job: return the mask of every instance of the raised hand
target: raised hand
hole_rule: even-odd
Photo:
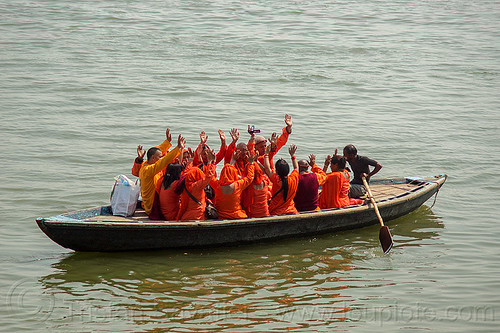
[[[182,151],[184,148],[186,143],[186,139],[180,134],[179,133],[177,145],[178,149],[182,152]]]
[[[209,163],[213,163],[211,162],[215,161],[216,156],[213,149],[206,149],[205,152],[206,150],[207,162]]]
[[[285,124],[287,125],[287,129],[286,129],[289,134],[291,134],[292,129],[292,125],[293,125],[291,116],[287,114],[285,114]]]
[[[218,133],[221,141],[221,145],[223,146],[226,146],[226,137],[224,132],[220,129],[219,128]]]
[[[251,165],[257,158],[258,156],[258,153],[257,155],[253,152],[255,151],[249,151],[248,156],[248,161]]]
[[[273,132],[270,139],[269,138],[271,148],[271,152],[272,150],[273,152],[277,150],[277,140],[278,136],[276,132]]]
[[[202,145],[206,143],[208,139],[208,137],[205,132],[206,131],[201,131],[200,134],[200,142]]]
[[[289,153],[292,158],[294,156],[297,149],[297,146],[292,144],[293,145],[290,145],[289,149]]]
[[[309,157],[309,164],[311,167],[315,165],[316,156],[314,154],[310,154]]]
[[[139,159],[143,159],[146,153],[146,152],[147,151],[143,150],[143,146],[142,145],[138,145],[137,148],[137,155]]]
[[[332,157],[331,155],[327,155],[325,159],[325,165],[329,165],[331,162]]]
[[[166,138],[170,143],[172,140],[171,134],[170,132],[170,128],[167,128],[166,131]]]
[[[238,141],[239,137],[239,134],[237,129],[235,128],[233,128],[230,130],[230,134],[232,138],[232,143],[234,144]]]
[[[325,159],[323,170],[326,173],[331,162],[331,157],[332,159],[331,155],[327,155]]]
[[[267,145],[265,149],[265,154],[268,155],[271,151],[272,148],[271,145]]]

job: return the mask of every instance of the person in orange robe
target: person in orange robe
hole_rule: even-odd
[[[183,150],[182,155],[183,156],[179,156],[176,162],[182,165],[182,174],[185,174],[193,165],[194,154],[192,150],[188,146],[188,148]]]
[[[176,193],[176,188],[180,180],[183,168],[181,164],[177,163],[172,163],[167,166],[165,174],[160,184],[159,195],[159,201],[160,209],[163,215],[166,220],[176,220],[180,206],[180,193]]]
[[[179,134],[177,146],[167,154],[162,157],[162,153],[160,149],[155,147],[150,148],[147,153],[148,159],[146,163],[140,169],[139,175],[143,205],[145,212],[149,215],[153,206],[154,199],[156,191],[156,186],[155,181],[157,174],[165,169],[167,165],[173,162],[180,153],[184,147],[186,142],[184,138]]]
[[[239,180],[238,170],[233,164],[226,164],[221,171],[221,174],[215,190],[215,205],[220,219],[240,219],[248,217],[246,213],[242,208],[241,203],[241,195],[244,189],[245,189],[253,182],[255,169],[254,162],[255,155],[252,154],[248,156],[248,164],[246,165],[245,176]]]
[[[271,193],[271,184],[269,179],[267,175],[265,175],[262,169],[258,163],[254,162],[255,169],[253,182],[247,188],[244,192],[247,191],[244,204],[244,208],[247,213],[248,217],[262,217],[269,216],[269,205],[268,203],[272,196]]]
[[[293,199],[295,196],[297,190],[299,178],[298,165],[295,154],[297,148],[295,145],[291,145],[289,149],[289,153],[291,157],[294,170],[289,175],[290,168],[288,164],[285,160],[281,159],[278,160],[275,165],[275,172],[272,171],[270,166],[269,157],[270,145],[266,149],[266,153],[264,156],[264,165],[266,174],[268,175],[273,185],[272,188],[272,197],[269,206],[269,211],[271,215],[278,215],[297,212]]]
[[[287,143],[289,136],[292,132],[292,125],[293,125],[291,116],[285,113],[285,122],[286,126],[282,129],[282,133],[279,137],[276,132],[272,133],[270,141],[271,149],[269,153],[269,159],[271,168],[274,172],[273,158],[282,147]],[[249,125],[248,130],[251,136],[247,145],[249,151],[255,150],[259,154],[258,162],[264,165],[264,155],[266,150],[267,144],[267,140],[263,136],[259,135],[256,136],[254,132],[251,131],[251,127]]]
[[[327,175],[320,194],[319,203],[321,209],[334,208],[339,208],[352,205],[363,204],[364,201],[359,199],[352,199],[348,197],[350,176],[346,169],[346,160],[343,156],[337,155],[332,155],[331,160],[329,155],[327,158],[327,162],[330,159],[330,167],[332,172]],[[324,172],[317,166],[311,170],[316,173]]]
[[[244,178],[246,169],[248,162],[248,158],[249,150],[246,144],[241,142],[237,144],[236,143],[239,138],[239,134],[236,128],[232,128],[230,132],[233,140],[231,144],[227,148],[226,153],[225,160],[224,164],[231,164],[236,167],[239,176]]]
[[[202,158],[203,155],[201,154],[203,150],[210,147],[206,144],[208,137],[203,130],[200,134],[200,143],[195,151],[193,165],[198,165],[201,163],[205,163]],[[226,152],[227,147],[225,133],[219,128],[218,132],[221,142],[220,149],[216,156],[215,160],[215,164],[217,164],[224,159]]]
[[[207,150],[208,157],[207,158],[208,163],[204,167],[204,171],[197,167],[193,167],[186,172],[184,183],[185,188],[181,195],[181,203],[177,217],[177,220],[204,220],[206,219],[205,215],[206,201],[205,187],[212,181],[216,173],[216,165],[214,164],[215,158],[214,152],[208,149]],[[186,190],[189,191],[196,201],[187,194]]]
[[[143,145],[138,145],[137,150],[137,157],[134,161],[133,168],[132,166],[131,174],[134,176],[139,177],[139,174],[140,170],[145,162],[144,157],[146,153],[143,149]],[[162,155],[166,154],[171,146],[171,137],[170,130],[168,127],[166,130],[166,140],[159,145],[154,147],[161,149]]]
[[[226,147],[226,151],[224,159],[224,164],[228,164],[231,163],[231,159],[233,158],[234,153],[236,149],[236,142],[238,141],[239,137],[239,133],[237,129],[235,128],[231,128],[230,131],[230,135],[232,139],[232,142]]]

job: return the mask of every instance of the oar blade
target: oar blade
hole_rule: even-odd
[[[379,233],[379,238],[384,254],[388,254],[391,249],[393,245],[393,241],[388,227],[386,226],[382,226]]]

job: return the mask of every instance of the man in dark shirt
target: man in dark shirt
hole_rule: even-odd
[[[349,197],[354,198],[359,198],[364,195],[365,195],[366,191],[362,181],[363,174],[366,178],[367,182],[369,182],[370,178],[379,171],[382,167],[382,165],[376,161],[365,156],[361,156],[357,154],[357,150],[355,146],[351,144],[348,145],[343,148],[343,154],[349,163],[350,166],[353,173],[353,178],[351,181],[349,191]],[[372,171],[370,171],[370,166],[374,167]]]

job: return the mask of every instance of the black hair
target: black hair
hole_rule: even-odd
[[[182,170],[182,165],[178,163],[170,163],[166,168],[164,177],[162,182],[162,186],[164,189],[168,189],[173,182],[180,179],[180,177]]]
[[[344,146],[343,152],[348,154],[352,154],[356,155],[357,154],[357,150],[355,146],[351,144]]]
[[[277,173],[280,178],[282,183],[282,187],[279,191],[283,190],[283,196],[285,201],[286,201],[288,193],[289,186],[288,181],[288,176],[290,169],[290,168],[287,162],[283,159],[279,159],[275,164],[276,173]]]
[[[158,151],[162,151],[157,147],[153,147],[149,149],[148,148],[147,154],[147,158],[148,160],[153,157],[156,153]]]
[[[331,163],[332,165],[335,164],[337,165],[339,170],[344,170],[346,167],[346,158],[340,155],[333,155],[331,159]]]

